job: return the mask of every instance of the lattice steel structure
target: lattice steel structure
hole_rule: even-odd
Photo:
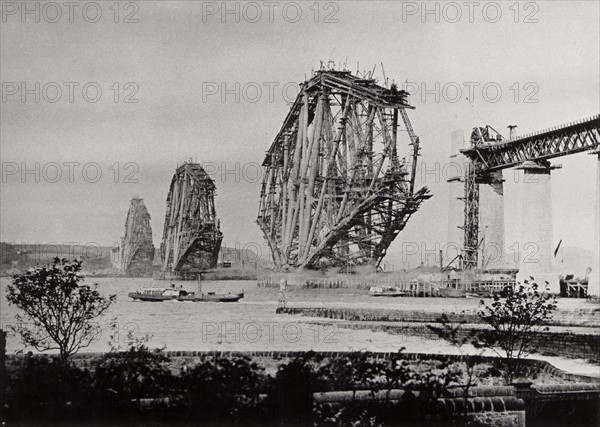
[[[152,232],[150,222],[150,216],[142,199],[138,197],[133,197],[131,201],[125,224],[125,235],[121,240],[121,244],[119,250],[121,271],[133,275],[151,273],[155,250],[152,239]]]
[[[217,217],[214,202],[214,197],[216,188],[214,182],[199,164],[186,163],[177,168],[171,183],[167,201],[167,205],[161,250],[162,271],[177,276],[193,276],[216,266],[223,236],[220,230],[220,223]]]
[[[496,171],[516,166],[526,161],[532,161],[547,160],[558,157],[596,149],[600,141],[600,115],[592,117],[553,128],[507,140],[502,139],[488,141],[484,140],[468,149],[462,151],[470,160],[477,164],[482,172]]]
[[[479,184],[484,183],[493,185],[501,170],[517,166],[527,161],[540,162],[546,162],[550,159],[586,151],[600,150],[600,114],[592,117],[553,128],[507,140],[490,127],[480,128],[474,128],[471,135],[470,148],[461,151],[470,161],[464,178],[465,184],[465,207],[464,230],[463,269],[475,269],[478,263],[479,231]]]
[[[281,268],[308,268],[315,269],[366,264],[379,265],[389,246],[422,202],[430,196],[426,187],[414,192],[416,166],[419,153],[419,138],[414,134],[406,110],[414,108],[407,103],[407,93],[399,90],[393,85],[390,89],[377,85],[374,80],[359,78],[346,71],[320,70],[300,86],[301,90],[263,162],[264,173],[257,221],[271,250],[275,265]],[[399,156],[399,143],[404,143],[405,156]]]

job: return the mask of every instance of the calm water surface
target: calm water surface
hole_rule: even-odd
[[[147,302],[133,301],[126,293],[146,287],[167,287],[170,282],[135,278],[87,278],[85,283],[98,283],[100,292],[106,296],[116,294],[117,300],[98,323],[100,333],[97,339],[84,351],[106,351],[115,345],[126,346],[126,334],[131,331],[137,339],[148,335],[150,339],[148,343],[151,347],[165,347],[169,350],[342,350],[366,348],[382,350],[395,350],[402,346],[401,338],[389,334],[341,329],[334,326],[308,324],[307,319],[298,316],[276,315],[278,289],[258,288],[255,281],[202,281],[202,290],[223,293],[245,291],[245,297],[238,303]],[[331,305],[368,303],[370,298],[365,291],[325,290],[293,290],[287,293],[291,304],[321,305],[327,303]],[[10,278],[0,278],[0,320],[5,331],[13,321],[18,309],[6,303],[6,287],[10,282]],[[18,336],[8,331],[7,354],[25,349]],[[111,340],[110,319],[115,319],[118,326],[118,335]],[[196,282],[174,282],[189,290],[197,290]]]
[[[346,350],[368,349],[374,351],[394,351],[403,346],[409,351],[449,351],[445,343],[367,330],[339,329],[333,321],[329,326],[324,319],[319,319],[320,325],[308,323],[311,318],[275,314],[278,296],[278,288],[258,288],[255,281],[203,281],[203,292],[213,291],[221,293],[245,291],[245,298],[237,303],[147,302],[133,301],[126,293],[146,287],[167,287],[170,282],[147,279],[119,278],[87,278],[85,283],[98,283],[100,292],[105,295],[117,294],[116,302],[98,323],[100,333],[94,343],[84,351],[108,351],[112,345],[126,347],[126,335],[129,330],[138,338],[148,335],[150,347],[164,347],[168,350]],[[294,306],[352,307],[377,308],[455,310],[475,310],[480,302],[476,299],[412,298],[371,298],[366,290],[340,289],[316,289],[306,290],[290,289],[287,293],[289,305]],[[10,283],[10,278],[0,278],[0,319],[4,331],[13,322],[17,309],[6,302],[6,285]],[[25,349],[20,339],[9,331],[7,342],[7,354]],[[118,326],[118,335],[111,341],[109,324],[111,319],[115,319]],[[193,292],[197,286],[196,282],[174,282]]]

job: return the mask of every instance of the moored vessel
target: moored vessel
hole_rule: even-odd
[[[405,296],[406,292],[402,291],[400,288],[394,287],[390,287],[372,286],[369,291],[370,296],[379,297],[381,296],[386,297],[396,297]]]

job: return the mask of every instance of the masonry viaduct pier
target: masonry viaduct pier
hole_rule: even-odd
[[[470,160],[463,180],[465,206],[463,266],[467,269],[476,269],[480,264],[481,225],[480,221],[490,216],[490,211],[501,211],[503,207],[503,197],[494,197],[494,203],[480,203],[483,193],[492,187],[498,195],[503,195],[501,170],[517,167],[524,171],[523,210],[521,242],[535,244],[535,262],[528,262],[522,256],[520,260],[521,276],[526,277],[531,276],[544,280],[549,279],[552,272],[553,257],[551,195],[550,190],[551,170],[556,167],[549,163],[551,159],[578,153],[587,152],[597,157],[597,173],[595,211],[594,264],[589,279],[588,295],[600,295],[600,114],[592,117],[530,134],[505,139],[490,126],[474,129],[470,138],[470,146],[459,151]],[[504,243],[504,220],[491,220],[486,225],[488,240],[502,247]],[[550,282],[550,291],[558,293],[558,283],[554,277]],[[486,184],[485,188],[480,188],[480,184]]]

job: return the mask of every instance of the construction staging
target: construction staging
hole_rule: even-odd
[[[150,224],[150,216],[142,199],[138,197],[133,197],[131,201],[125,224],[125,233],[118,248],[113,248],[113,252],[111,255],[113,263],[119,270],[127,275],[146,275],[151,274],[155,250],[152,239],[152,232]]]
[[[350,271],[354,266],[368,265],[377,270],[388,248],[423,201],[430,197],[427,187],[415,189],[415,174],[419,152],[419,138],[415,135],[407,114],[412,107],[407,102],[407,94],[392,84],[389,88],[378,85],[374,79],[356,77],[349,72],[321,69],[300,86],[300,92],[262,163],[264,170],[257,221],[270,248],[275,265],[281,271],[300,269]],[[455,245],[455,255],[442,270],[443,274],[429,279],[444,287],[447,282],[464,289],[495,288],[496,283],[515,282],[531,276],[549,283],[551,292],[560,293],[558,278],[553,266],[552,214],[550,171],[561,166],[550,164],[550,159],[583,152],[597,155],[599,160],[598,191],[600,195],[600,115],[526,135],[517,136],[512,125],[507,139],[490,126],[474,127],[466,145],[460,131],[453,134],[453,155],[466,158],[466,168],[451,179],[450,192],[450,210],[460,207],[463,217],[462,224],[449,225],[449,242]],[[503,169],[520,168],[524,173],[521,247],[515,265],[509,265],[505,259],[504,188]],[[600,294],[600,265],[591,266],[589,295]],[[600,257],[600,202],[596,201],[595,263]],[[452,265],[455,276],[447,275]]]
[[[172,179],[168,196],[161,250],[162,273],[165,277],[176,278],[194,278],[201,273],[216,266],[223,236],[220,230],[220,223],[217,217],[214,203],[215,185],[213,181],[199,164],[188,162],[178,167]]]
[[[408,118],[408,93],[391,84],[379,85],[372,76],[358,77],[349,72],[322,68],[300,86],[300,91],[264,159],[257,223],[265,238],[278,274],[296,272],[302,275],[308,270],[326,271],[330,274],[356,272],[359,265],[368,267],[360,271],[368,274],[378,271],[389,247],[424,201],[431,197],[427,187],[415,188],[420,142]],[[551,292],[581,295],[600,295],[600,115],[518,137],[511,124],[509,137],[505,138],[491,126],[474,127],[466,141],[461,131],[452,133],[452,157],[462,156],[466,167],[449,179],[449,221],[446,259],[440,254],[440,271],[428,276],[394,279],[404,293],[425,296],[496,290],[530,277],[547,283]],[[216,267],[223,237],[214,206],[215,183],[200,165],[191,161],[178,166],[170,184],[161,247],[161,277],[191,278]],[[594,155],[598,158],[597,188],[595,214],[594,260],[582,280],[571,275],[560,284],[553,263],[556,252],[552,229],[551,170],[561,167],[550,163],[551,159],[584,152]],[[113,250],[113,263],[126,274],[144,274],[151,270],[154,253],[149,215],[141,198],[133,198],[127,219],[125,234],[118,249]],[[517,259],[511,263],[505,256],[504,185],[503,171],[511,168],[523,170],[521,226]],[[266,279],[265,286],[277,285],[279,279]],[[323,285],[337,286],[338,280]]]
[[[459,150],[469,161],[464,176],[456,179],[464,182],[464,244],[461,256],[463,269],[473,271],[486,266],[481,261],[484,243],[481,230],[486,229],[487,244],[493,244],[504,250],[504,218],[494,216],[494,212],[501,212],[503,208],[502,170],[515,167],[524,170],[522,226],[521,242],[523,246],[519,261],[520,275],[523,279],[531,276],[548,282],[552,292],[559,293],[559,283],[553,269],[552,213],[550,180],[551,170],[558,167],[550,164],[549,159],[584,152],[598,156],[598,176],[596,200],[596,225],[594,263],[588,291],[588,295],[598,295],[600,288],[599,255],[600,237],[600,115],[526,135],[505,139],[490,126],[474,128],[467,148]],[[494,191],[498,196],[491,199],[482,197],[484,192]],[[529,253],[526,245],[534,245]],[[480,223],[486,219],[485,227]],[[482,189],[480,184],[487,184]]]
[[[378,85],[372,78],[359,78],[347,71],[321,70],[301,85],[300,92],[267,154],[263,163],[264,172],[257,221],[270,248],[275,265],[281,270],[301,268],[314,269],[342,269],[360,265],[379,266],[389,246],[429,194],[427,188],[415,189],[415,174],[419,152],[419,139],[413,131],[406,111],[412,108],[407,102],[407,93],[392,85],[388,88]]]

